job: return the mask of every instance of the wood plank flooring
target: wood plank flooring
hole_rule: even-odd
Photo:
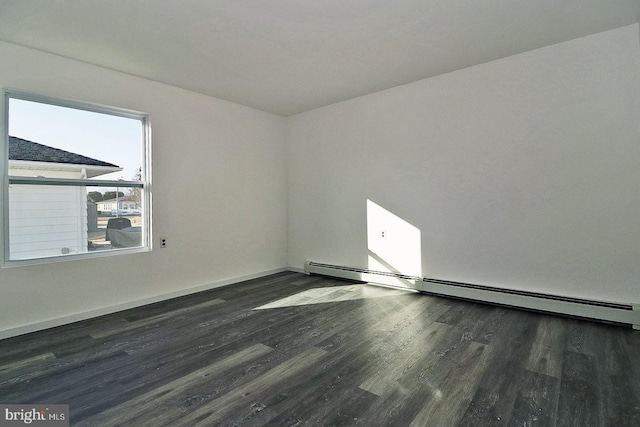
[[[0,403],[31,403],[70,404],[71,425],[86,426],[352,426],[640,426],[640,332],[615,326],[339,281],[323,277],[286,272],[77,323],[0,341]]]

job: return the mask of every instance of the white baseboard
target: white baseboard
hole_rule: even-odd
[[[274,274],[286,271],[290,271],[290,268],[283,267],[275,269],[219,281],[203,285],[196,286],[178,291],[132,301],[124,303],[51,319],[44,321],[32,323],[3,330],[0,330],[0,339],[4,339],[29,333],[64,325],[121,311],[154,303],[200,292],[245,281],[263,277]]]

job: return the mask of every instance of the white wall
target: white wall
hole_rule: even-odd
[[[0,336],[55,324],[61,319],[71,320],[88,312],[95,313],[154,299],[166,294],[178,294],[196,287],[219,284],[284,268],[286,264],[286,213],[285,118],[202,95],[6,43],[0,42],[0,86],[44,95],[77,100],[147,112],[150,116],[153,138],[153,219],[154,244],[162,236],[167,238],[168,248],[127,256],[116,256],[0,269]]]
[[[202,95],[6,43],[0,42],[0,86],[47,95],[149,112],[153,131],[153,243],[166,236],[169,247],[146,253],[0,269],[0,337],[193,290],[279,270],[287,265],[301,269],[306,259],[361,267],[382,260],[395,264],[389,242],[412,241],[407,251],[420,250],[420,273],[430,277],[593,298],[638,302],[640,235],[640,143],[640,30],[634,25],[473,67],[305,113],[287,119]],[[369,224],[372,229],[397,216],[400,220],[388,227],[392,235],[380,239],[377,229],[367,230],[367,206],[374,206],[379,216]]]
[[[422,276],[597,299],[640,302],[640,34],[636,24],[446,74],[290,117],[288,132],[289,208],[289,265],[300,268],[308,260],[367,268],[378,255],[370,253],[367,240],[367,199],[404,221],[404,234],[419,230]]]

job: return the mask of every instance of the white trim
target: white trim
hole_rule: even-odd
[[[140,119],[149,115],[142,112],[123,108],[77,100],[67,99],[43,95],[11,88],[3,88],[4,95],[11,98],[35,102],[56,106],[60,106],[97,113],[104,113],[121,117],[135,119]]]
[[[0,188],[0,195],[2,202],[2,208],[0,211],[1,218],[0,219],[0,239],[3,243],[0,249],[1,253],[0,260],[0,266],[5,267],[9,252],[9,208],[8,204],[9,196],[8,173],[9,144],[8,125],[8,108],[10,96],[6,90],[2,90],[2,99],[0,106],[2,117],[1,122],[2,126],[0,129],[1,133],[2,143],[0,158],[0,184],[3,188]]]
[[[62,186],[74,186],[97,187],[124,188],[144,188],[144,183],[140,181],[108,180],[94,180],[83,178],[59,178],[37,177],[13,176],[8,176],[9,184],[45,185]]]
[[[141,247],[129,248],[115,248],[108,250],[102,250],[77,254],[73,254],[38,258],[13,260],[4,262],[1,268],[14,268],[22,266],[47,264],[60,262],[79,261],[85,259],[108,257],[118,255],[127,255],[150,252],[152,248],[142,246]]]
[[[196,293],[259,278],[289,270],[285,267],[273,269],[261,272],[218,281],[212,283],[196,286],[178,291],[168,293],[105,307],[60,317],[11,328],[0,330],[0,339],[4,339],[25,334],[68,324],[101,316],[118,312],[125,310]]]
[[[308,274],[305,270],[304,268],[295,267],[291,266],[288,266],[287,269],[288,271],[300,273],[304,274]]]

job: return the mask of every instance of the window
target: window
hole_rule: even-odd
[[[83,257],[146,250],[150,249],[149,216],[150,199],[149,184],[149,132],[147,115],[123,110],[15,92],[5,91],[4,96],[5,125],[3,138],[5,155],[3,187],[4,256],[5,264]]]

